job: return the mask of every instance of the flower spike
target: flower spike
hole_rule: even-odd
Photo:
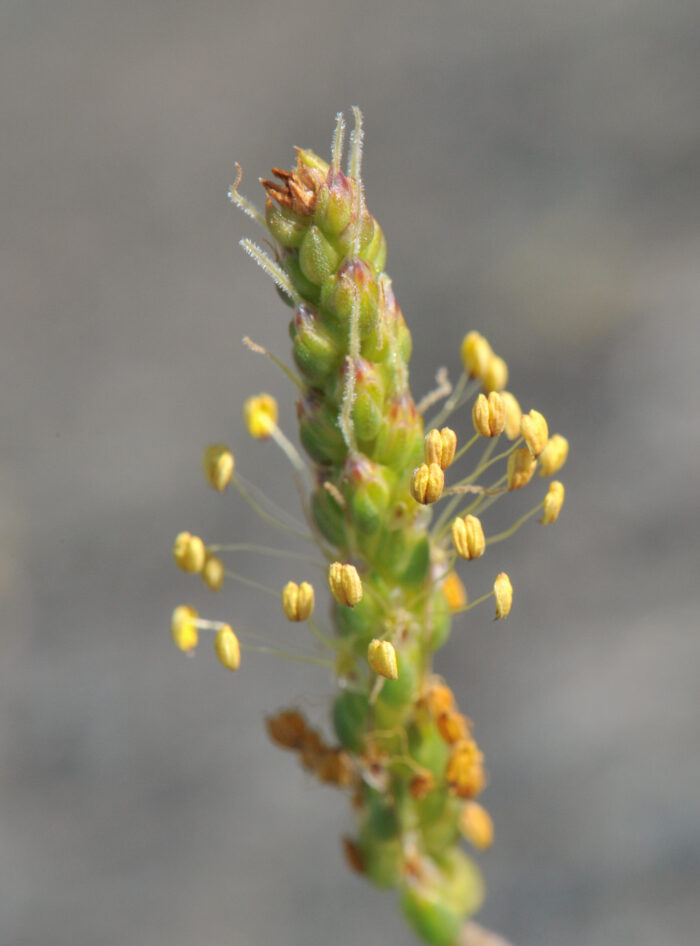
[[[444,367],[436,375],[437,388],[415,403],[409,383],[412,337],[386,271],[387,245],[381,226],[368,207],[362,173],[364,135],[361,111],[353,109],[354,126],[346,149],[346,117],[337,114],[329,159],[298,147],[291,170],[275,167],[261,183],[265,193],[264,215],[239,193],[240,167],[230,199],[267,231],[266,250],[246,238],[240,244],[268,275],[290,310],[291,365],[247,339],[248,347],[269,357],[294,385],[300,448],[278,425],[278,404],[271,394],[252,395],[243,406],[244,427],[255,440],[272,440],[285,454],[301,499],[303,523],[290,514],[286,504],[264,495],[252,474],[242,475],[228,446],[211,443],[201,459],[207,484],[222,495],[229,486],[281,537],[279,546],[246,541],[209,546],[190,532],[180,532],[172,548],[176,565],[217,591],[231,580],[281,601],[280,622],[305,623],[324,656],[288,652],[272,645],[242,643],[229,623],[201,619],[190,604],[174,609],[170,629],[177,648],[193,654],[201,632],[214,632],[213,650],[224,668],[234,671],[240,667],[242,648],[325,667],[335,674],[337,686],[332,708],[333,742],[292,708],[266,719],[272,742],[297,754],[303,769],[348,794],[357,822],[355,835],[342,841],[350,867],[378,886],[396,889],[405,918],[426,944],[445,946],[466,940],[465,919],[478,909],[484,894],[477,864],[458,847],[460,833],[479,852],[492,844],[493,825],[489,812],[474,800],[488,785],[484,757],[450,687],[433,673],[433,655],[450,637],[452,623],[468,626],[474,606],[493,597],[498,620],[510,614],[514,590],[506,572],[499,573],[491,590],[470,602],[458,571],[512,534],[541,510],[543,525],[556,521],[564,498],[564,485],[554,480],[544,499],[523,515],[517,504],[538,466],[542,477],[557,474],[567,459],[568,443],[559,433],[550,437],[546,418],[536,410],[524,415],[508,385],[508,365],[479,331],[466,332],[460,348],[462,370],[453,386]],[[246,566],[259,553],[296,559],[327,574],[335,639],[314,624],[315,590],[309,581],[289,581],[281,591],[263,584]],[[490,509],[496,502],[516,508],[510,525],[491,528]],[[476,433],[457,450],[458,425],[470,416]],[[245,553],[236,571],[223,564],[223,554]],[[480,453],[470,470],[459,471],[460,461]],[[424,427],[423,414],[437,404],[436,416]],[[315,557],[296,546],[315,541]],[[256,459],[252,449],[239,463]],[[453,415],[455,428],[442,426]]]

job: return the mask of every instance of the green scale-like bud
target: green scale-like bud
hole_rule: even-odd
[[[460,801],[450,793],[445,774],[451,750],[420,702],[431,674],[430,656],[449,636],[450,610],[431,572],[430,511],[412,498],[411,471],[423,461],[423,423],[407,386],[412,340],[385,270],[386,243],[382,230],[364,205],[361,180],[307,151],[298,151],[295,171],[274,170],[276,181],[262,181],[268,193],[265,220],[277,247],[277,258],[298,297],[290,327],[293,355],[304,389],[297,406],[301,442],[314,466],[317,484],[311,496],[311,513],[320,532],[341,561],[352,561],[361,576],[364,596],[353,608],[337,602],[333,605],[344,687],[333,706],[333,724],[339,744],[359,761],[361,769],[375,752],[380,773],[375,788],[365,783],[355,798],[359,822],[357,845],[366,875],[379,886],[400,888],[403,911],[417,932],[429,943],[452,946],[464,916],[475,909],[482,894],[477,868],[456,849]],[[375,639],[390,641],[396,652],[397,679],[382,679],[367,664],[368,647]],[[394,734],[383,747],[381,734]]]

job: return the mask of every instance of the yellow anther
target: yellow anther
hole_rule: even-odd
[[[227,446],[220,444],[211,444],[203,450],[202,462],[205,478],[208,484],[217,490],[223,492],[231,481],[235,467],[234,456]]]
[[[472,515],[468,515],[463,518],[456,517],[452,526],[452,539],[457,554],[464,559],[471,560],[482,556],[485,550],[485,539],[482,525],[479,519]]]
[[[176,538],[173,547],[173,557],[178,567],[187,572],[194,574],[201,572],[206,562],[206,550],[202,539],[187,532],[182,532]]]
[[[462,582],[456,572],[452,571],[445,578],[442,585],[442,591],[448,603],[450,610],[455,611],[466,606],[468,598],[466,590]]]
[[[282,603],[284,614],[290,621],[299,622],[308,620],[314,611],[314,588],[309,582],[302,582],[299,586],[296,582],[290,581],[285,586],[282,592]]]
[[[476,848],[480,850],[486,850],[491,846],[494,834],[493,820],[487,810],[477,802],[471,801],[465,804],[460,814],[459,821],[459,829],[464,838]]]
[[[513,588],[509,576],[505,573],[500,573],[497,577],[494,582],[493,590],[496,603],[496,610],[495,619],[501,619],[506,617],[510,612],[513,599]]]
[[[479,394],[474,403],[472,411],[472,417],[475,429],[481,436],[488,438],[498,436],[504,430],[506,415],[505,404],[500,394],[492,390],[487,397],[483,394]]]
[[[429,712],[434,719],[437,719],[441,713],[450,711],[454,708],[455,702],[453,692],[446,684],[439,682],[434,682],[423,698]]]
[[[544,477],[552,475],[560,470],[565,463],[568,455],[569,445],[567,439],[561,435],[555,433],[548,441],[539,458],[540,464],[539,475]]]
[[[263,439],[269,437],[276,427],[278,416],[278,409],[277,402],[272,395],[264,393],[259,395],[249,397],[245,402],[243,408],[243,416],[246,427],[250,435],[256,439]]]
[[[370,643],[368,649],[368,662],[371,669],[376,673],[381,676],[391,680],[395,680],[399,677],[396,651],[393,644],[388,641],[377,639],[373,639]]]
[[[437,428],[433,428],[426,434],[424,439],[425,455],[426,464],[436,463],[440,465],[442,454],[442,440],[440,432]]]
[[[461,345],[461,356],[465,372],[470,377],[483,378],[489,362],[494,356],[490,345],[487,340],[476,331],[471,331],[464,338]]]
[[[233,671],[238,669],[240,665],[240,647],[238,639],[231,627],[228,625],[223,625],[216,633],[214,644],[217,657],[226,668]]]
[[[507,364],[504,359],[499,356],[494,355],[489,361],[485,370],[482,383],[483,389],[486,393],[495,392],[500,392],[506,387],[508,379],[508,369]]]
[[[512,393],[502,390],[501,395],[505,408],[505,422],[504,431],[508,440],[516,440],[520,435],[520,425],[522,413],[519,403]]]
[[[211,590],[216,591],[220,590],[224,582],[225,572],[224,564],[221,559],[213,555],[209,555],[207,559],[201,574],[202,579],[207,587]]]
[[[197,646],[198,640],[198,631],[195,623],[198,617],[198,612],[192,607],[188,605],[182,605],[174,609],[171,620],[171,631],[174,642],[179,649],[185,652],[190,652]]]
[[[469,738],[455,744],[447,764],[446,773],[446,778],[451,791],[461,798],[472,798],[478,795],[486,785],[486,776],[483,765],[483,755],[474,740]]]
[[[443,471],[451,465],[455,456],[457,444],[457,436],[451,428],[444,427],[440,430],[434,428],[429,431],[425,438],[425,457],[427,465],[437,463]]]
[[[535,410],[531,410],[528,414],[523,414],[521,421],[521,433],[529,449],[533,456],[538,457],[544,449],[549,439],[549,434],[547,422],[543,415],[539,412]]]
[[[537,462],[527,447],[524,447],[513,451],[508,458],[507,473],[507,484],[508,490],[515,490],[523,487],[529,483],[534,474]]]
[[[444,474],[439,464],[434,462],[429,464],[424,463],[414,470],[411,482],[411,493],[414,499],[421,504],[429,504],[438,500],[442,494],[444,487]]]
[[[362,581],[354,565],[335,562],[330,565],[328,578],[331,592],[336,601],[342,605],[353,607],[361,601],[363,596]]]
[[[466,717],[462,713],[449,711],[441,713],[437,720],[437,728],[444,741],[450,744],[454,744],[469,737],[469,723]]]
[[[563,504],[565,493],[563,484],[559,481],[552,481],[544,500],[543,511],[542,524],[549,524],[553,523],[557,520]]]

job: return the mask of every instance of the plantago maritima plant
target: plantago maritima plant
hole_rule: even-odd
[[[309,538],[316,542],[331,593],[333,634],[323,634],[314,621],[315,591],[309,581],[290,581],[279,593],[285,619],[306,624],[327,655],[304,658],[332,667],[338,684],[331,714],[336,743],[332,745],[293,708],[268,718],[268,733],[275,743],[299,754],[302,764],[324,782],[346,789],[356,816],[356,834],[343,842],[348,864],[378,886],[397,889],[405,917],[423,940],[436,946],[454,946],[466,919],[478,909],[484,895],[480,871],[459,845],[462,837],[479,850],[492,844],[493,820],[477,800],[488,783],[483,754],[448,685],[432,671],[433,654],[448,640],[452,621],[492,597],[497,620],[510,613],[514,589],[507,574],[494,572],[493,588],[470,602],[456,567],[484,555],[541,509],[544,525],[557,520],[565,490],[556,480],[536,506],[499,534],[489,534],[487,511],[496,502],[529,484],[538,465],[540,476],[553,476],[565,463],[568,443],[561,435],[550,436],[545,418],[535,409],[524,415],[507,387],[508,367],[478,332],[467,333],[461,348],[463,371],[453,388],[441,369],[436,390],[415,404],[408,384],[411,337],[385,271],[385,236],[366,206],[361,176],[362,126],[357,108],[347,169],[342,168],[345,121],[338,115],[330,164],[308,150],[298,150],[296,167],[261,182],[267,194],[264,216],[239,194],[240,172],[230,198],[265,229],[274,247],[271,257],[247,239],[244,247],[273,279],[284,302],[293,309],[290,326],[295,371],[271,355],[298,387],[299,438],[309,461],[305,461],[277,424],[277,404],[269,394],[250,397],[244,405],[244,421],[253,438],[273,440],[283,450],[301,487]],[[241,643],[229,623],[201,619],[190,605],[173,612],[172,631],[176,643],[184,652],[196,649],[200,629],[215,631],[215,651],[224,666],[237,670],[243,649],[271,650]],[[288,517],[241,476],[227,446],[216,444],[204,451],[204,472],[210,485],[223,492],[231,482],[266,520],[294,533]],[[183,570],[200,575],[208,587],[217,591],[230,574],[219,555],[251,547],[207,545],[198,537],[182,532],[174,542],[174,559]],[[461,446],[446,420],[476,394],[471,413],[475,433]],[[471,469],[457,474],[458,463],[467,460]],[[423,417],[442,403],[429,424]]]

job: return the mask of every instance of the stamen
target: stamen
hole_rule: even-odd
[[[246,335],[242,340],[243,344],[250,350],[268,357],[281,369],[290,381],[301,390],[305,390],[304,386],[300,378],[292,372],[289,368],[283,361],[268,350],[256,343]]]
[[[234,543],[232,544],[212,544],[207,546],[207,549],[212,552],[227,552],[242,551],[256,553],[310,563],[316,567],[325,571],[325,567],[316,557],[308,556],[296,551],[264,546],[248,543]]]
[[[314,541],[312,535],[305,531],[302,524],[292,517],[283,509],[263,494],[261,490],[238,473],[232,483],[250,506],[263,520],[289,534],[306,541]],[[271,511],[266,511],[265,507]]]
[[[308,469],[303,459],[295,447],[283,432],[279,426],[275,424],[271,432],[270,436],[285,454],[296,471],[301,474],[307,473]]]
[[[486,545],[491,545],[508,538],[514,534],[525,522],[536,514],[544,506],[544,499],[516,521],[512,526],[498,534],[489,537],[486,541]]]
[[[279,592],[276,590],[266,585],[232,570],[225,568],[225,575],[241,583],[260,590],[276,598],[279,598]]]
[[[473,601],[458,609],[457,609],[451,613],[456,614],[465,612],[470,610],[474,607],[486,601],[495,595],[492,589],[491,591],[481,596]]]
[[[320,631],[313,620],[309,619],[306,623],[310,630],[323,646],[334,651],[338,650],[338,644]]]
[[[241,649],[254,652],[269,654],[298,662],[314,664],[333,669],[334,663],[330,660],[324,658],[290,653],[274,648],[266,646],[241,643]]]
[[[448,488],[444,491],[444,495],[462,495],[466,493],[477,493],[483,496],[495,496],[507,491],[506,487],[496,489],[492,487],[483,487],[478,485],[468,484],[466,485],[456,485]]]
[[[468,442],[464,444],[456,454],[453,462],[457,462],[475,443],[481,439],[480,433],[476,433]]]
[[[198,629],[203,630],[212,630],[217,631],[226,626],[226,622],[199,618],[193,622]]]
[[[505,457],[509,456],[517,446],[519,441],[511,445],[508,449],[495,457],[489,458],[497,442],[497,438],[493,438],[485,449],[480,461],[472,473],[450,488],[454,495],[458,487],[469,485],[488,468]],[[433,534],[437,536],[441,534],[446,523],[454,510],[457,501],[453,499],[446,507],[433,529]],[[487,492],[496,489],[500,484],[502,478],[488,488]],[[467,446],[473,443],[473,439]]]

